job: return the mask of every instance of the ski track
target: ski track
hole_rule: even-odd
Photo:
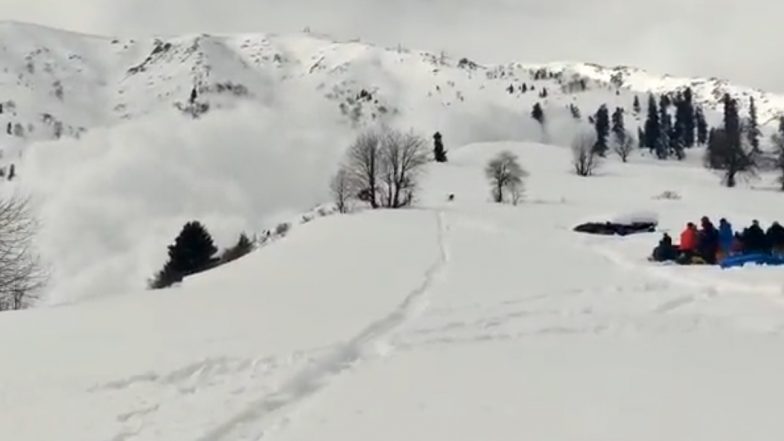
[[[315,364],[298,373],[275,392],[264,396],[249,405],[242,411],[202,436],[198,441],[255,441],[268,435],[288,422],[288,417],[297,405],[330,384],[331,379],[353,368],[359,363],[388,355],[392,347],[386,340],[395,330],[405,323],[417,317],[425,311],[429,303],[429,294],[448,264],[449,256],[445,241],[446,230],[443,212],[439,211],[436,214],[439,259],[427,269],[421,284],[408,294],[401,304],[388,315],[372,323],[348,342],[339,346]]]

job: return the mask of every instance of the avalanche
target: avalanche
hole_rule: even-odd
[[[16,441],[60,439],[97,440],[397,440],[401,439],[686,440],[780,439],[784,434],[780,416],[784,362],[784,292],[779,268],[759,268],[724,271],[718,268],[659,266],[645,260],[660,233],[618,237],[584,236],[570,230],[578,219],[620,217],[628,213],[656,213],[661,231],[678,231],[686,220],[724,216],[741,224],[757,217],[764,222],[784,217],[779,193],[747,187],[728,190],[717,185],[715,175],[689,163],[668,167],[639,157],[627,165],[609,161],[593,179],[571,175],[568,150],[551,145],[503,142],[468,145],[450,149],[450,163],[431,165],[417,208],[399,211],[365,211],[322,218],[293,229],[289,236],[236,262],[186,280],[181,287],[161,292],[134,292],[63,306],[3,314],[0,318],[0,345],[11,355],[0,362],[0,434]],[[516,207],[491,204],[482,168],[490,157],[506,148],[518,154],[529,174],[526,202]],[[659,199],[664,191],[678,192],[680,199]]]

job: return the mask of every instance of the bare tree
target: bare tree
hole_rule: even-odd
[[[503,203],[505,199],[505,193],[509,193],[512,203],[516,205],[521,199],[523,192],[523,179],[528,176],[527,172],[520,166],[517,156],[509,151],[503,151],[490,160],[485,169],[485,173],[490,182],[493,199],[496,203]]]
[[[426,142],[423,138],[413,133],[404,133],[388,128],[383,128],[376,130],[368,131],[361,134],[349,150],[343,169],[347,175],[344,190],[350,190],[356,198],[367,202],[373,207],[399,208],[410,205],[413,201],[418,181],[428,161],[428,150]],[[338,183],[333,182],[333,187]]]
[[[572,143],[573,163],[574,168],[577,175],[586,177],[591,176],[600,163],[600,158],[597,154],[594,148],[597,139],[596,134],[592,131],[585,130],[577,134]]]
[[[32,242],[36,229],[36,223],[30,212],[29,200],[17,197],[11,197],[0,201],[0,310],[9,309],[17,310],[29,307],[35,299],[35,294],[43,285],[45,281],[45,275],[39,260],[33,250]]]
[[[626,163],[630,155],[633,150],[633,141],[631,133],[625,132],[624,136],[617,136],[613,137],[613,150],[620,158],[622,162]]]
[[[351,189],[349,174],[345,166],[343,166],[338,171],[331,181],[330,186],[331,191],[338,210],[341,213],[346,213],[348,210],[348,205],[350,197]]]
[[[382,159],[382,172],[381,177],[382,187],[382,202],[386,208],[398,208],[410,205],[413,201],[414,195],[419,178],[428,160],[428,149],[425,139],[411,132],[405,133],[389,129],[383,132],[381,145]]]
[[[374,131],[368,131],[361,134],[350,148],[349,148],[345,165],[346,172],[351,182],[351,187],[359,193],[355,196],[362,200],[368,202],[372,208],[379,208],[377,195],[379,176],[380,176],[382,163],[381,144],[381,136]]]

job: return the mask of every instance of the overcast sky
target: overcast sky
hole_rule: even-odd
[[[0,19],[27,21],[91,33],[118,35],[171,34],[190,32],[222,33],[247,31],[278,32],[298,31],[309,25],[314,32],[328,33],[339,39],[357,38],[385,45],[401,43],[412,48],[447,51],[454,56],[467,56],[483,62],[576,60],[610,64],[628,64],[675,75],[718,76],[743,84],[784,93],[784,62],[780,47],[784,39],[784,3],[779,0],[388,0],[0,0]]]

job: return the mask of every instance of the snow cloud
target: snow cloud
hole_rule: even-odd
[[[196,219],[204,222],[222,247],[232,244],[242,230],[252,233],[327,200],[327,182],[347,141],[337,123],[323,120],[328,112],[315,106],[306,110],[280,108],[274,111],[249,104],[234,110],[211,113],[195,123],[174,112],[107,129],[94,130],[81,139],[34,145],[25,159],[25,181],[40,209],[42,229],[39,239],[45,259],[53,264],[54,279],[50,285],[57,289],[48,297],[53,304],[143,288],[148,277],[161,266],[166,257],[166,248],[186,221]]]
[[[630,64],[676,75],[720,76],[748,85],[783,92],[784,63],[774,56],[784,33],[778,21],[784,14],[784,3],[772,0],[751,0],[743,2],[732,0],[665,0],[657,2],[642,0],[428,0],[404,0],[392,2],[377,0],[99,0],[4,0],[0,5],[0,17],[29,21],[81,31],[108,34],[181,33],[185,32],[298,31],[306,27],[344,39],[360,37],[386,46],[399,44],[436,51],[443,49],[457,56],[467,56],[487,62],[517,60],[532,62],[562,60],[590,61],[607,64]]]

